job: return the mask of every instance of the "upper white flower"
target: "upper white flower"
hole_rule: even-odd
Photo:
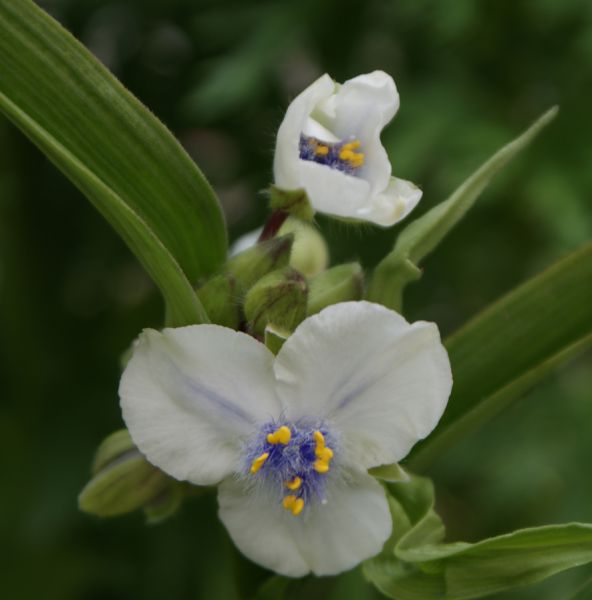
[[[304,189],[313,208],[318,211],[342,217],[368,221],[384,226],[390,226],[407,216],[421,198],[422,192],[413,183],[391,176],[391,165],[386,152],[380,141],[380,133],[395,115],[399,107],[399,96],[393,79],[381,70],[353,78],[341,85],[333,81],[328,74],[323,75],[293,100],[278,131],[274,163],[275,184],[282,189]]]
[[[121,380],[120,395],[124,419],[135,443],[151,462],[173,477],[200,485],[218,484],[219,515],[239,549],[252,560],[281,574],[291,576],[336,574],[379,552],[391,532],[391,518],[383,487],[366,472],[371,467],[400,461],[414,444],[432,431],[445,408],[452,384],[450,365],[436,326],[425,322],[407,323],[403,317],[381,306],[365,302],[350,302],[334,305],[305,320],[288,339],[276,357],[261,343],[245,334],[215,325],[198,325],[158,331],[146,330],[140,337]]]

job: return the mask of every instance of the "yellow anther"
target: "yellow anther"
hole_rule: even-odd
[[[291,438],[291,431],[289,427],[285,426],[282,426],[274,432],[267,435],[266,439],[268,443],[273,445],[278,444],[286,445],[290,442]]]
[[[323,474],[328,472],[330,468],[328,462],[322,459],[317,459],[314,464],[314,468],[318,473]]]
[[[293,491],[294,491],[300,488],[302,484],[302,479],[297,476],[292,479],[292,480],[285,483],[285,486],[289,489]]]
[[[276,432],[278,439],[279,443],[286,445],[290,442],[291,438],[291,431],[289,427],[285,426],[281,426]]]
[[[328,147],[324,145],[320,145],[315,148],[315,154],[317,155],[326,156],[329,152],[329,147]]]
[[[364,163],[365,155],[362,153],[357,153],[350,159],[350,163],[355,167],[359,167],[363,165]]]
[[[297,497],[294,495],[289,495],[284,497],[282,503],[284,508],[288,510],[291,510],[294,504],[297,500]]]
[[[346,143],[342,148],[342,149],[347,150],[353,150],[358,148],[361,146],[361,142],[358,140],[354,140],[354,141]]]
[[[317,430],[318,431],[314,431],[313,435],[313,439],[315,440],[317,447],[317,451],[319,448],[323,448],[325,444],[325,440],[323,435],[322,432]]]
[[[298,516],[302,511],[304,507],[304,500],[301,498],[297,498],[293,503],[291,507],[291,511],[294,516]]]
[[[269,452],[268,454],[267,452],[260,455],[260,456],[253,460],[250,470],[252,474],[254,474],[258,472],[261,468],[269,456]]]
[[[319,448],[318,446],[315,451],[315,455],[320,459],[328,463],[332,458],[333,458],[334,454],[331,448],[327,447]]]
[[[346,149],[345,148],[340,151],[339,157],[341,160],[345,160],[347,161],[352,160],[355,155],[355,154],[352,150]]]

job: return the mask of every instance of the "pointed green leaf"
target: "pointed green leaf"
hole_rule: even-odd
[[[445,341],[451,362],[454,381],[452,394],[443,418],[429,438],[415,448],[409,464],[415,470],[424,470],[461,436],[471,432],[525,392],[553,369],[592,345],[592,244],[588,244],[517,288],[482,312]]]
[[[380,555],[366,562],[363,567],[366,577],[388,596],[400,600],[459,600],[483,597],[515,587],[534,583],[567,569],[592,562],[592,525],[573,523],[520,530],[472,544],[461,542],[441,544],[444,534],[443,523],[434,510],[433,487],[428,479],[413,476],[410,482],[388,486],[391,493],[389,500],[394,524],[393,534]]]
[[[205,320],[205,314],[195,298],[189,298],[190,282],[215,270],[224,259],[226,242],[224,223],[220,208],[208,183],[168,130],[134,97],[78,42],[55,21],[29,0],[0,0],[0,109],[40,147],[89,199],[125,240],[159,286],[165,296],[175,324]]]
[[[393,250],[378,264],[369,286],[368,299],[382,304],[397,311],[401,312],[403,291],[407,284],[420,278],[419,262],[435,248],[455,225],[460,221],[495,175],[499,172],[521,151],[531,142],[534,138],[557,114],[559,108],[553,107],[539,118],[533,125],[520,136],[502,148],[487,161],[474,173],[445,201],[435,207],[406,227],[399,236]]]

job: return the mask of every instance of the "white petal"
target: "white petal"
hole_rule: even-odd
[[[370,191],[370,185],[363,179],[349,175],[343,172],[312,161],[299,160],[299,167],[301,186],[305,188],[308,196],[315,210],[336,216],[352,218],[364,208],[368,203]]]
[[[243,484],[231,479],[224,481],[219,488],[220,517],[237,547],[250,559],[270,569],[286,576],[299,577],[311,572],[317,575],[332,575],[350,569],[362,561],[378,553],[391,532],[392,523],[384,490],[370,475],[360,473],[342,481],[338,481],[327,489],[327,503],[310,505],[301,515],[295,517],[282,508],[278,498],[257,494],[248,495]]]
[[[323,99],[328,97],[334,92],[335,84],[329,75],[325,74],[318,79],[295,98],[289,106],[285,116],[278,130],[274,160],[274,178],[276,186],[286,189],[298,189],[302,187],[299,177],[299,150],[300,136],[315,105]]]
[[[422,197],[422,190],[409,181],[392,177],[386,190],[382,193],[372,197],[371,202],[363,208],[359,210],[357,216],[382,226],[390,226],[404,219],[413,209]]]
[[[379,305],[366,302],[348,302],[331,306],[304,321],[284,344],[277,357],[274,367],[285,414],[292,420],[315,417],[329,421],[341,437],[340,450],[345,463],[368,467],[400,461],[416,442],[430,433],[442,415],[451,390],[452,378],[447,354],[440,341],[437,328],[434,324],[418,322],[411,325],[400,315]]]
[[[391,173],[391,165],[387,154],[380,140],[381,131],[393,118],[399,106],[399,96],[393,79],[381,70],[368,74],[362,75],[345,82],[339,89],[335,96],[334,107],[335,118],[331,124],[333,132],[343,139],[356,138],[362,142],[361,150],[365,156],[364,166],[358,174],[370,183],[373,194],[382,191],[387,187]]]
[[[122,376],[119,390],[124,420],[135,443],[151,462],[175,478],[201,485],[217,483],[235,469],[241,440],[252,432],[254,424],[265,422],[279,415],[279,406],[273,391],[272,355],[263,345],[247,335],[216,325],[196,325],[162,331],[146,330],[140,337],[134,349],[133,355]]]

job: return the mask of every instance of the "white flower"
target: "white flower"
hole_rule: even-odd
[[[341,217],[368,221],[384,226],[390,226],[407,216],[421,198],[422,192],[413,183],[391,176],[391,164],[380,140],[381,129],[395,116],[399,106],[399,96],[393,79],[381,70],[350,79],[342,85],[335,83],[327,73],[318,79],[293,100],[278,131],[274,164],[275,185],[287,190],[304,189],[313,208],[318,211]]]
[[[445,408],[452,382],[449,362],[435,325],[423,322],[408,324],[399,314],[367,301],[336,304],[305,320],[288,339],[276,357],[262,344],[245,334],[215,325],[198,325],[160,331],[146,330],[140,337],[121,380],[120,391],[123,416],[134,441],[150,462],[175,478],[199,485],[218,484],[219,515],[239,549],[253,561],[286,576],[327,575],[346,570],[380,551],[391,530],[391,518],[383,488],[366,471],[374,466],[396,462],[405,457],[414,443],[431,432]]]

